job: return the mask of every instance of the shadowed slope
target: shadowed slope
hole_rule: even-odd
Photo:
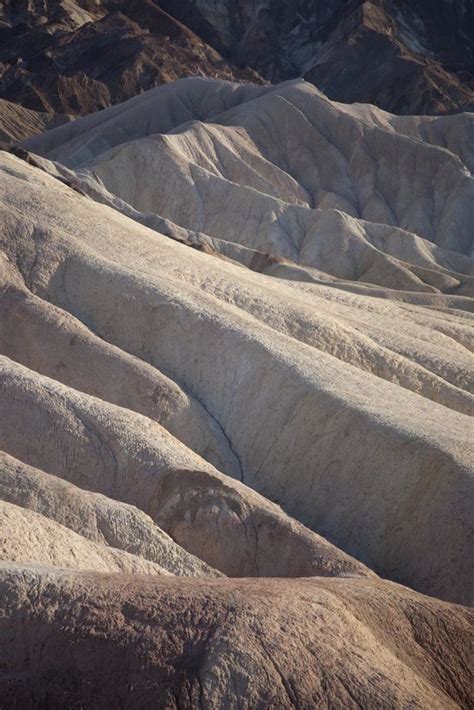
[[[347,102],[360,101],[372,103],[395,113],[406,114],[443,114],[473,109],[474,103],[472,70],[474,55],[473,29],[474,23],[473,7],[470,0],[382,0],[254,0],[179,0],[161,0],[161,6],[180,19],[218,50],[238,63],[255,68],[261,75],[275,82],[303,76],[334,99]]]
[[[472,615],[468,610],[421,596],[392,584],[366,580],[178,580],[98,574],[12,566],[0,569],[0,588],[3,607],[0,632],[9,635],[12,623],[18,630],[13,647],[1,646],[0,663],[9,667],[0,680],[0,699],[11,708],[78,704],[100,708],[120,705],[174,707],[285,708],[336,705],[347,708],[372,707],[469,708],[470,702],[469,650]]]
[[[39,112],[79,115],[97,111],[141,93],[148,89],[185,76],[204,76],[262,82],[255,71],[235,68],[190,30],[165,12],[151,0],[92,0],[50,0],[46,3],[8,1],[0,6],[0,97],[21,107]]]

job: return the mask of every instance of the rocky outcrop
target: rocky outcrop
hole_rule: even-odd
[[[396,114],[442,114],[474,110],[474,94],[472,81],[455,70],[450,70],[453,65],[449,60],[445,63],[443,50],[458,43],[466,48],[464,55],[460,52],[461,66],[468,66],[468,43],[464,39],[464,29],[470,22],[467,5],[463,14],[460,7],[450,17],[451,36],[447,38],[443,15],[451,15],[452,3],[441,2],[436,9],[437,23],[430,22],[433,16],[432,4],[419,2],[417,7],[405,2],[376,2],[370,0],[359,4],[354,13],[349,9],[320,49],[304,69],[305,78],[314,83],[330,97],[349,103],[355,101],[372,103]],[[445,45],[441,38],[446,36]]]
[[[0,16],[0,97],[37,112],[78,115],[87,114],[127,99],[157,85],[192,75],[262,83],[261,76],[273,82],[304,76],[334,100],[368,102],[398,114],[449,114],[474,108],[472,65],[474,53],[470,28],[474,23],[472,5],[466,0],[438,0],[435,9],[429,0],[324,0],[271,0],[227,0],[217,3],[212,0],[132,0],[102,0],[90,3],[84,0],[61,0],[17,3],[9,1],[3,4]]]
[[[439,0],[434,4],[428,0],[304,0],[274,0],[244,1],[228,0],[218,3],[208,0],[185,0],[179,3],[162,0],[161,6],[183,21],[213,46],[236,62],[253,67],[265,77],[277,81],[303,75],[333,99],[346,102],[359,101],[373,103],[386,110],[402,114],[451,113],[474,108],[474,97],[472,76],[473,46],[471,28],[474,22],[472,3],[466,0],[453,3],[448,0]]]
[[[190,30],[170,16],[151,0],[125,3],[117,0],[98,2],[75,2],[67,0],[56,0],[46,3],[4,3],[0,12],[0,97],[35,112],[80,115],[90,113],[127,99],[152,87],[189,75],[204,75],[229,79],[261,81],[254,71],[234,68]]]

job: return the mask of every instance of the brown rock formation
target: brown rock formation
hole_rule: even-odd
[[[421,596],[390,583],[360,579],[266,580],[182,580],[64,571],[36,567],[4,566],[0,568],[1,619],[0,635],[11,643],[0,645],[0,700],[5,708],[69,707],[258,708],[312,708],[317,707],[372,708],[413,707],[440,710],[470,707],[472,700],[469,668],[472,655],[470,628],[474,617],[468,610]]]
[[[200,75],[230,79],[260,81],[254,71],[235,69],[189,29],[163,11],[150,0],[126,3],[115,0],[87,3],[55,0],[45,5],[43,15],[35,2],[24,3],[20,10],[17,3],[7,2],[0,11],[0,97],[34,111],[78,115],[90,113],[127,99],[150,88],[185,76]]]

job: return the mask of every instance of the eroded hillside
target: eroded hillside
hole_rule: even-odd
[[[0,152],[1,261],[0,266],[0,457],[2,634],[13,635],[0,684],[0,699],[8,707],[81,704],[85,706],[236,707],[470,707],[469,658],[472,593],[473,224],[472,116],[396,117],[372,106],[334,103],[301,79],[273,87],[187,78],[29,139],[12,152]]]

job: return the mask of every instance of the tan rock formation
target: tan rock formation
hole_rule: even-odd
[[[472,227],[474,190],[469,115],[438,118],[396,117],[370,106],[334,104],[303,80],[271,88],[192,79],[154,90],[124,104],[59,127],[0,155],[0,600],[0,696],[0,707],[340,708],[471,708],[469,671],[472,613],[465,607],[473,602],[473,290]]]
[[[78,194],[38,169],[4,153],[4,246],[9,277],[43,301],[54,331],[65,310],[103,340],[142,361],[173,378],[180,388],[193,393],[220,427],[246,483],[282,505],[287,512],[362,559],[380,573],[457,602],[470,600],[469,525],[470,476],[469,417],[464,413],[469,405],[469,316],[462,311],[419,307],[384,299],[348,294],[332,286],[284,282],[192,250]],[[251,561],[257,533],[245,544],[248,527],[240,522],[253,512],[233,514],[230,501],[226,518],[227,532],[209,537],[209,523],[219,517],[210,480],[225,482],[214,470],[123,399],[119,409],[111,401],[113,370],[103,373],[99,399],[74,390],[74,375],[47,373],[69,384],[69,388],[6,360],[4,364],[5,417],[1,448],[27,463],[143,509],[188,550],[228,574],[292,574],[287,564],[313,558],[291,553],[281,561],[280,545],[259,535],[264,546],[256,564]],[[32,355],[21,355],[21,339],[10,354],[35,369],[42,339],[34,337]],[[184,514],[192,499],[197,512],[204,507],[203,534],[196,535],[198,516]],[[284,540],[286,523],[275,513],[264,514],[276,517]],[[15,342],[10,326],[3,350]],[[238,509],[248,511],[247,488]],[[306,574],[315,569],[311,561],[302,563]],[[70,357],[56,371],[71,370]],[[62,349],[76,347],[64,339]]]
[[[0,142],[7,144],[15,143],[55,127],[71,120],[71,116],[49,112],[45,112],[35,111],[7,101],[0,99]]]
[[[102,572],[125,572],[137,574],[169,575],[165,569],[140,557],[93,542],[65,527],[33,511],[2,501],[0,505],[1,533],[0,559],[14,562],[33,562],[63,568],[94,570]]]
[[[181,548],[145,514],[137,508],[77,487],[59,478],[27,465],[4,453],[0,453],[0,498],[8,503],[21,507],[25,516],[32,511],[60,524],[57,529],[64,527],[93,542],[105,546],[106,552],[112,548],[130,553],[126,558],[143,558],[176,575],[193,576],[219,576],[218,572]],[[44,551],[26,546],[22,553],[29,555],[31,560],[39,562]],[[21,531],[14,529],[13,534],[18,546],[17,554],[22,554]],[[31,529],[35,515],[26,521]],[[5,549],[1,559],[10,559]],[[6,538],[2,527],[5,543],[11,548],[11,544]],[[55,545],[53,530],[50,545]],[[137,572],[148,573],[145,567]],[[84,567],[88,569],[86,557]],[[64,563],[59,566],[73,566]]]

